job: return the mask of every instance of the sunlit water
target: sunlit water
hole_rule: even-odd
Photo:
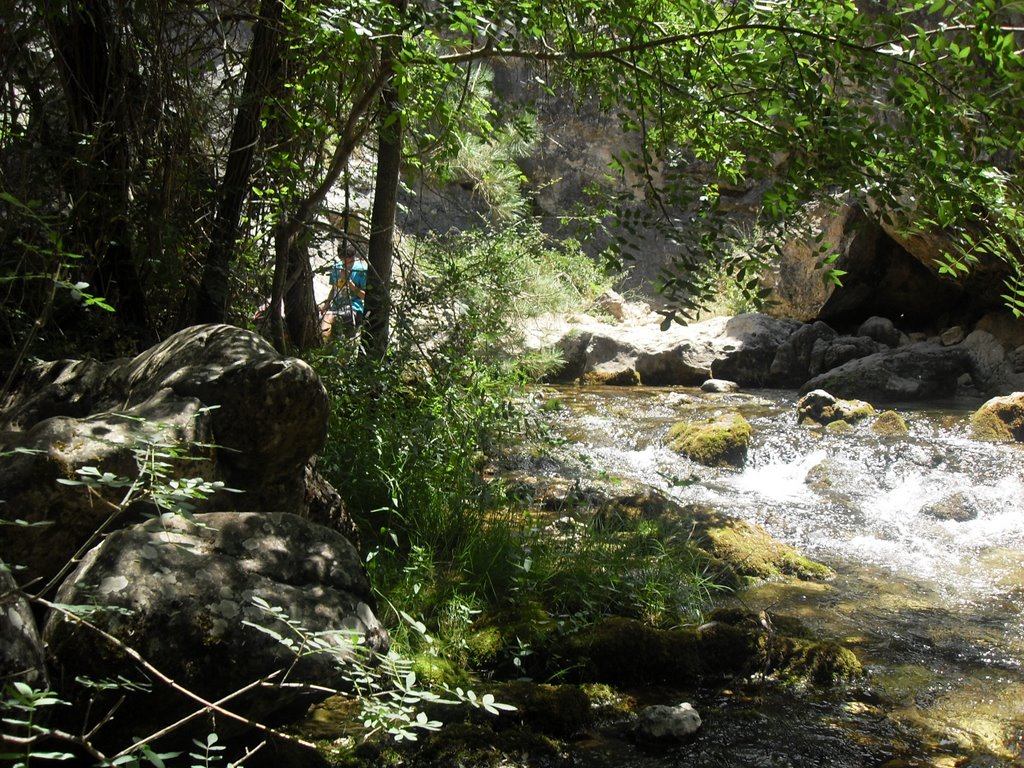
[[[872,766],[1024,766],[1024,446],[983,444],[968,437],[967,423],[973,404],[898,409],[911,426],[908,438],[881,438],[865,424],[844,435],[796,425],[795,394],[774,391],[732,396],[710,396],[682,389],[564,388],[547,394],[564,402],[552,425],[568,439],[561,460],[576,463],[581,476],[620,478],[653,486],[685,503],[698,502],[764,526],[771,534],[836,569],[837,577],[827,584],[769,584],[739,596],[748,606],[799,615],[826,635],[842,639],[855,649],[870,672],[867,682],[852,691],[777,694],[774,690],[706,693],[704,730],[694,743],[668,752],[639,753],[635,748],[602,740],[581,747],[582,765],[707,766]],[[663,446],[668,426],[682,417],[738,409],[754,427],[751,448],[743,471],[710,469],[691,463]],[[939,519],[930,508],[959,493],[972,519]],[[673,694],[651,691],[651,699]]]

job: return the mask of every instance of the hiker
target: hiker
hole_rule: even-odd
[[[324,329],[327,336],[338,334],[351,335],[362,322],[364,311],[365,290],[367,281],[367,263],[351,245],[344,248],[343,260],[333,263],[330,273],[331,292],[328,302],[328,311],[325,317]]]

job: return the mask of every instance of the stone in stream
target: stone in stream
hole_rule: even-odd
[[[1024,442],[1024,392],[1017,392],[1008,396],[992,398],[981,406],[971,418],[971,434],[976,439],[1003,442]]]
[[[698,713],[690,703],[684,702],[675,706],[655,705],[643,707],[634,726],[634,736],[640,741],[682,741],[693,735],[701,726],[702,722]]]
[[[736,393],[739,389],[739,385],[735,382],[727,380],[711,378],[703,382],[700,388],[704,393]]]
[[[834,422],[841,422],[852,423],[875,414],[875,409],[868,403],[858,400],[846,400],[837,398],[828,392],[818,389],[807,393],[799,401],[797,405],[799,423],[813,422],[822,425],[828,425]]]

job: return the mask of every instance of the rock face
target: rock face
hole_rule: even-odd
[[[20,681],[39,689],[49,688],[49,677],[45,664],[43,645],[31,607],[16,589],[16,584],[7,566],[0,562],[0,679],[6,683]]]
[[[112,512],[112,504],[121,504],[126,487],[106,485],[91,491],[57,482],[78,477],[75,471],[85,466],[130,481],[142,478],[134,498],[145,497],[146,477],[156,481],[159,473],[175,477],[201,478],[245,491],[194,500],[198,509],[286,510],[314,515],[317,497],[320,505],[340,505],[340,500],[310,494],[306,465],[326,440],[327,396],[313,369],[300,360],[280,356],[265,340],[250,332],[222,324],[187,328],[131,360],[103,364],[92,361],[63,361],[41,364],[25,372],[0,417],[0,470],[0,517],[50,524],[47,528],[10,528],[0,542],[0,556],[28,568],[28,576],[51,577]],[[155,511],[152,496],[129,509],[121,525],[144,511]],[[336,510],[320,510],[322,519],[341,516]]]
[[[134,649],[181,685],[214,701],[273,673],[287,671],[288,682],[347,688],[339,662],[351,658],[355,642],[372,651],[387,652],[388,636],[373,614],[374,599],[358,553],[344,537],[292,514],[226,513],[197,514],[191,521],[178,516],[168,516],[114,532],[90,552],[58,592],[58,603],[95,605],[89,621]],[[124,672],[124,654],[89,630],[54,611],[45,626],[44,636],[54,667],[66,681],[83,675],[96,679],[112,679]],[[174,720],[172,716],[190,705],[157,685],[153,694],[131,693],[132,704],[119,711],[117,726],[131,733]],[[258,688],[231,703],[231,708],[261,721],[274,721],[298,705],[303,708],[319,695],[296,688]],[[278,617],[256,605],[260,599],[317,638],[330,652],[296,654],[251,624],[261,625],[302,646],[301,637]],[[159,706],[146,704],[148,695],[159,701]]]
[[[642,741],[683,741],[698,731],[702,723],[700,716],[690,703],[685,702],[675,706],[661,705],[653,705],[645,707],[639,712],[634,728],[635,736]]]
[[[1017,392],[1007,396],[992,398],[980,407],[971,418],[971,434],[978,439],[998,441],[1009,441],[1024,442],[1024,392]]]
[[[994,259],[980,263],[967,275],[957,281],[939,275],[935,263],[951,246],[942,234],[910,233],[896,224],[878,222],[887,218],[841,202],[817,205],[806,212],[806,223],[783,247],[783,255],[775,273],[769,277],[777,304],[772,313],[807,321],[821,320],[835,327],[853,328],[872,316],[891,318],[909,326],[950,325],[978,317],[999,305],[1007,267]],[[842,286],[826,280],[825,256],[835,257],[831,267],[843,270]]]

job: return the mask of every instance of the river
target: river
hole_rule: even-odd
[[[649,753],[619,740],[598,738],[578,746],[580,766],[805,766],[901,768],[905,766],[1024,766],[1024,446],[981,443],[968,437],[968,417],[977,403],[939,403],[896,408],[909,424],[909,436],[883,439],[863,424],[844,434],[797,425],[794,392],[762,391],[733,395],[710,395],[684,388],[562,388],[547,390],[545,398],[559,400],[563,408],[550,410],[552,427],[567,441],[559,450],[584,472],[647,484],[685,503],[698,501],[765,527],[772,535],[833,568],[837,576],[825,583],[781,581],[750,589],[732,598],[753,609],[799,616],[825,636],[840,639],[855,651],[869,673],[863,683],[830,691],[788,689],[752,684],[688,694],[705,721],[698,738],[677,749]],[[687,414],[738,409],[753,426],[753,438],[744,470],[701,468],[663,447],[667,427]],[[673,692],[649,692],[651,700],[673,696]]]

